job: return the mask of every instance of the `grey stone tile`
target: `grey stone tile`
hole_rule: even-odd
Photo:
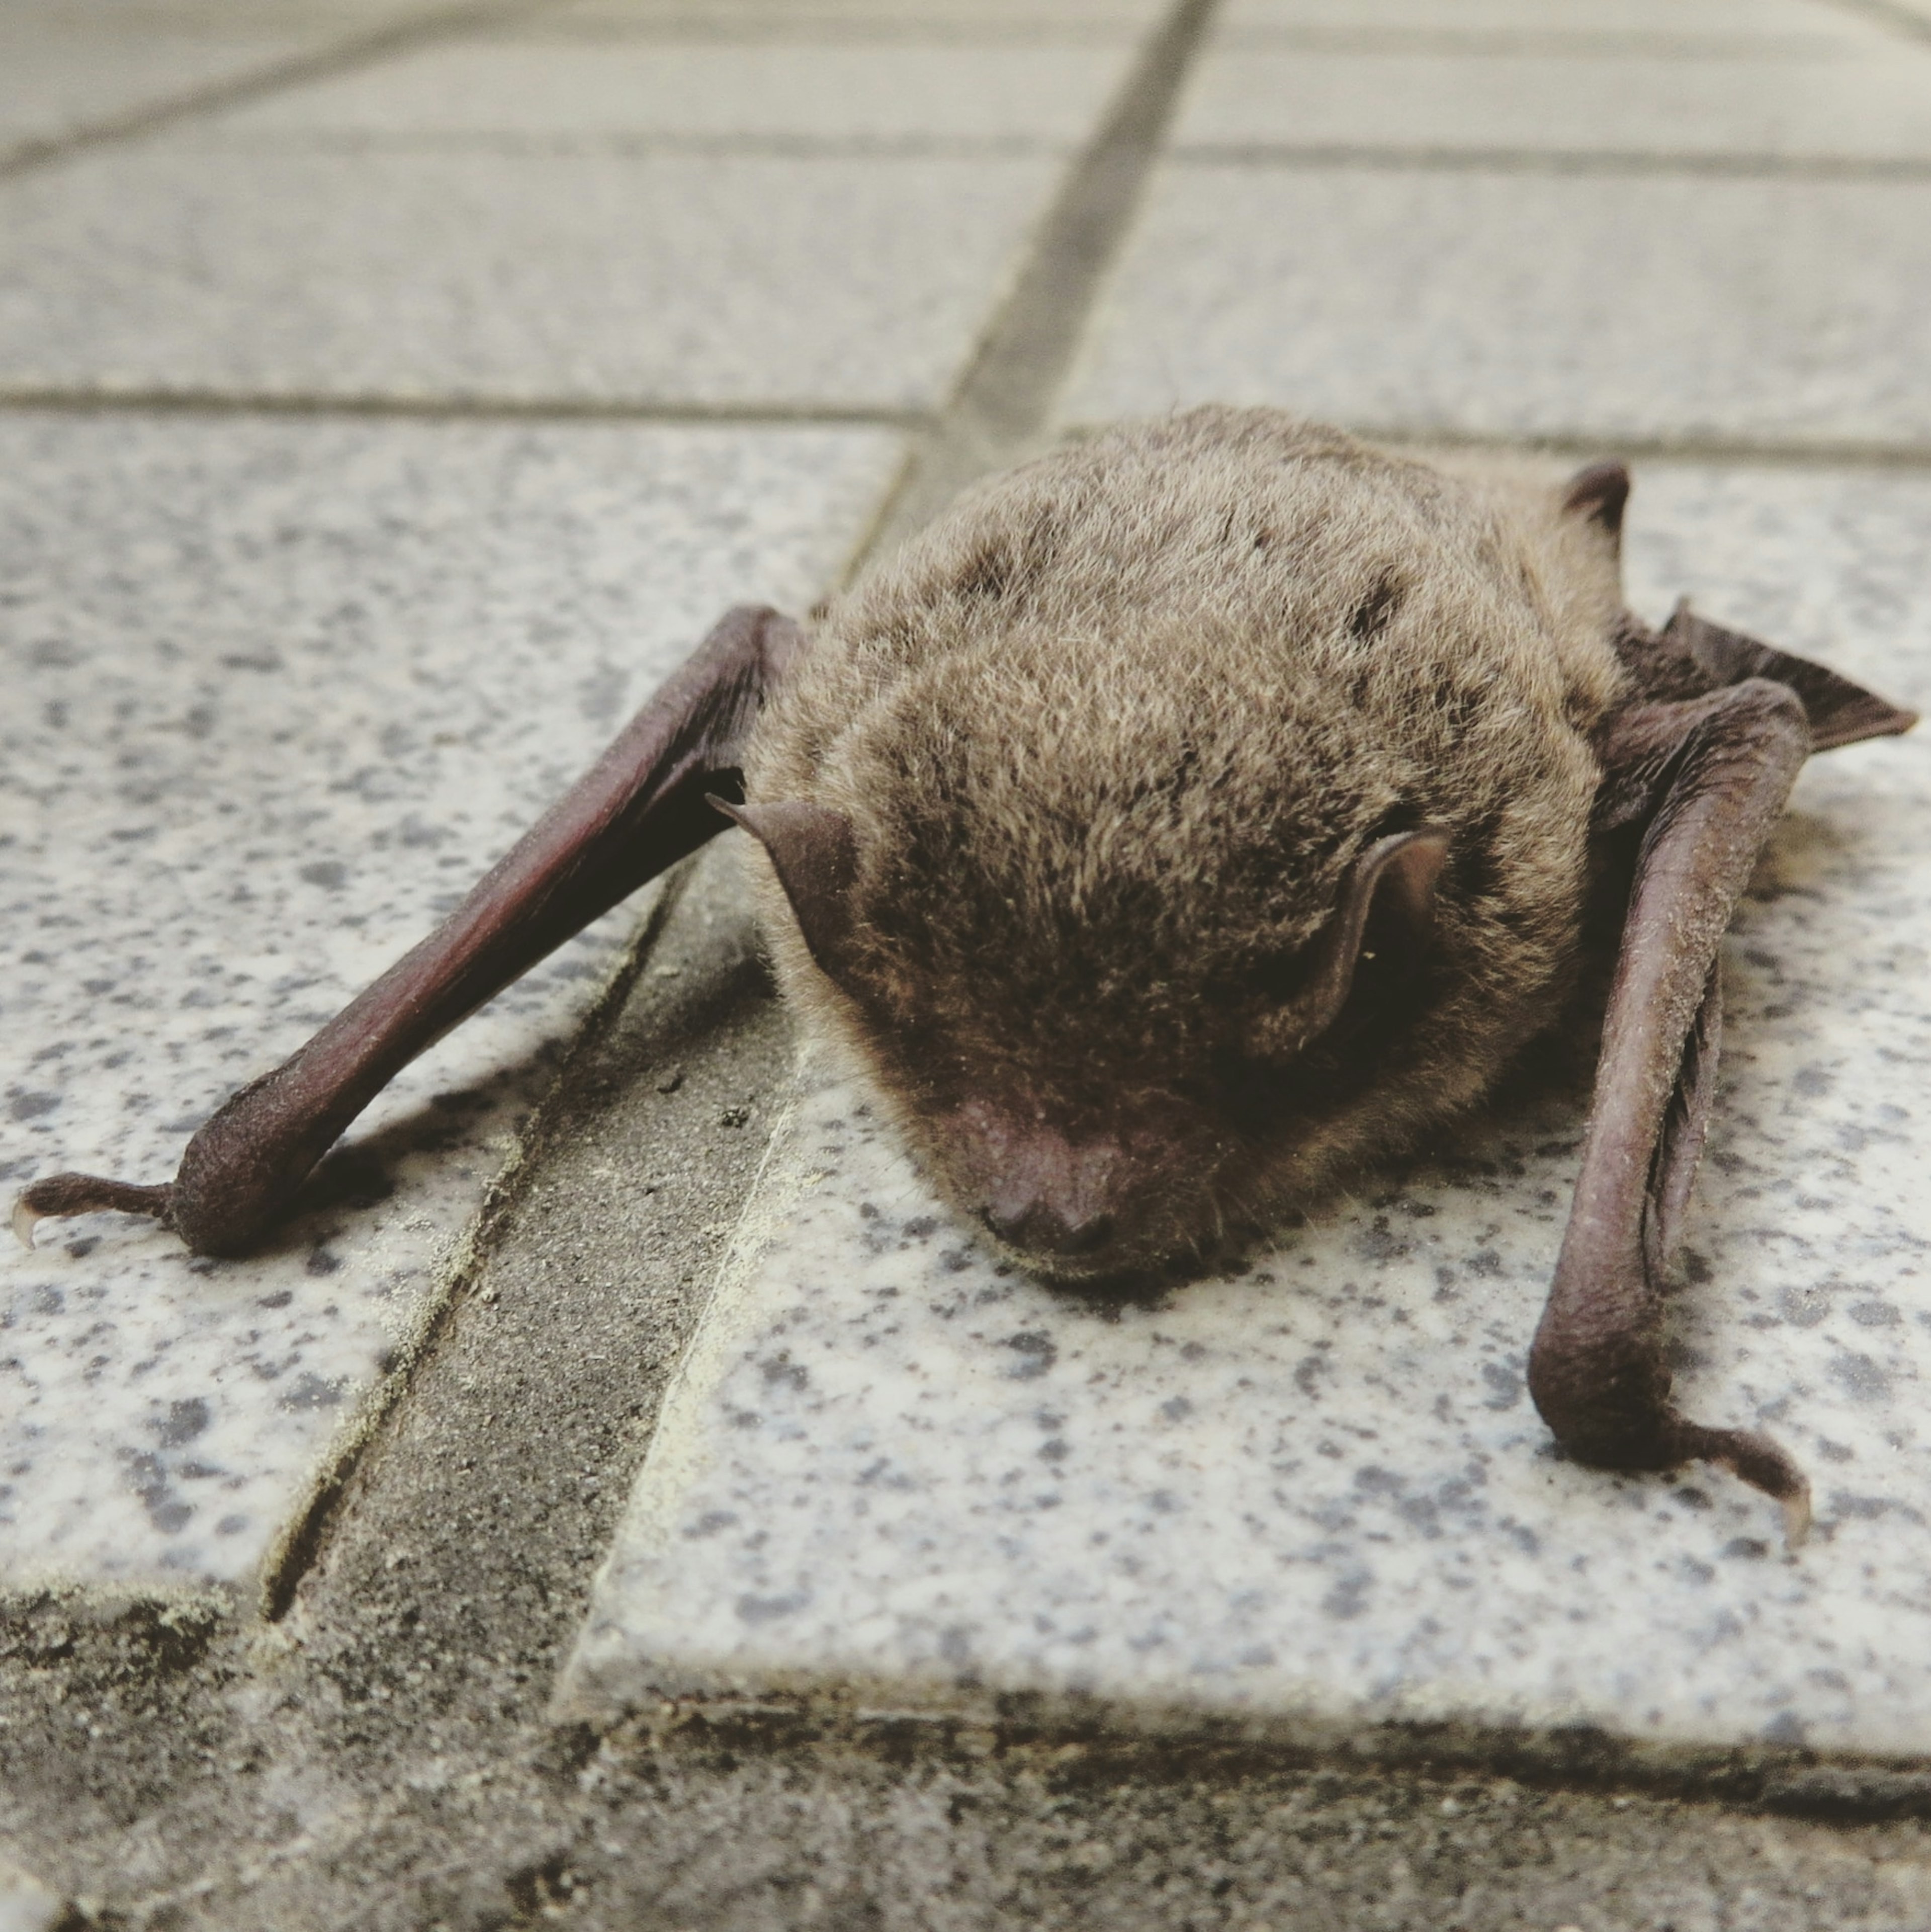
[[[1132,46],[970,48],[923,45],[819,45],[809,41],[663,44],[624,40],[613,45],[496,42],[432,49],[319,86],[283,93],[210,124],[213,130],[367,134],[529,134],[655,137],[1078,142],[1085,137],[1121,81]]]
[[[244,159],[173,141],[88,157],[0,190],[0,389],[217,390],[285,394],[575,398],[625,401],[929,408],[946,394],[1061,164],[1054,160],[899,158],[888,166],[846,158],[580,153],[249,152]]]
[[[1173,132],[1174,143],[1264,144],[1293,148],[1381,148],[1403,152],[1528,149],[1558,152],[1931,158],[1931,47],[1844,48],[1798,60],[1602,54],[1585,59],[1548,53],[1466,55],[1278,52],[1240,46],[1204,61],[1194,79]]]
[[[838,569],[898,458],[886,432],[406,424],[14,413],[0,420],[0,641],[10,700],[0,722],[0,1193],[58,1168],[164,1179],[187,1132],[235,1086],[274,1064],[430,926],[594,754],[727,604],[750,598],[800,607]],[[352,1434],[371,1387],[418,1330],[484,1193],[638,916],[632,907],[571,944],[409,1070],[354,1130],[340,1184],[253,1258],[196,1262],[153,1224],[107,1215],[43,1226],[37,1250],[0,1256],[0,1592],[43,1582],[244,1584],[257,1574],[320,1466]]]
[[[1711,436],[1918,444],[1931,434],[1931,370],[1922,352],[1922,316],[1931,294],[1931,183],[1516,175],[1480,169],[1247,167],[1170,166],[1157,182],[1061,405],[1066,420],[1090,422],[1205,400],[1273,403],[1354,425],[1407,434],[1434,430],[1689,439]]]
[[[559,1708],[602,1720],[682,1690],[824,1690],[894,1708],[967,1706],[1018,1690],[1154,1723],[1235,1714],[1305,1742],[1392,1720],[1588,1726],[1662,1747],[1778,1742],[1918,1754],[1931,1745],[1931,1443],[1921,1396],[1931,1366],[1923,1084],[1931,1055],[1931,740],[1905,740],[1832,754],[1808,771],[1732,940],[1725,1084],[1689,1241],[1692,1285],[1672,1308],[1688,1409],[1770,1426],[1810,1468],[1821,1520],[1805,1551],[1781,1555],[1774,1507],[1720,1473],[1620,1478],[1555,1459],[1522,1387],[1523,1361],[1567,1216],[1582,1096],[1545,1094],[1472,1124],[1443,1151],[1319,1204],[1246,1272],[1109,1307],[994,1268],[935,1202],[854,1090],[808,1082],[674,1387],[559,1696]],[[1630,538],[1633,601],[1654,616],[1687,584],[1720,619],[1770,621],[1909,701],[1931,698],[1931,482],[1919,477],[1648,466],[1641,470]]]

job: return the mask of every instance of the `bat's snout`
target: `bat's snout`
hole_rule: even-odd
[[[1159,1261],[1193,1238],[1172,1198],[1175,1150],[1129,1134],[1070,1131],[1039,1118],[1020,1119],[980,1100],[958,1108],[944,1124],[943,1162],[955,1201],[1005,1250],[1029,1269],[1048,1276],[1090,1278],[1134,1270]]]
[[[1051,1204],[1033,1200],[1015,1211],[1010,1208],[982,1207],[979,1220],[997,1240],[1018,1251],[1059,1258],[1089,1260],[1102,1256],[1114,1238],[1117,1222],[1113,1214],[1103,1211],[1073,1219]]]

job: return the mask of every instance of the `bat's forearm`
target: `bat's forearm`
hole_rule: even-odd
[[[802,642],[796,626],[775,612],[745,606],[727,614],[688,663],[654,696],[601,759],[478,884],[451,916],[348,1005],[280,1066],[238,1092],[192,1138],[173,1182],[151,1188],[67,1174],[36,1182],[21,1196],[13,1225],[25,1239],[39,1217],[115,1208],[156,1216],[199,1254],[242,1252],[256,1242],[328,1147],[398,1072],[477,1008],[595,919],[723,829],[727,821],[705,800],[706,790],[736,791],[743,742],[763,699]]]

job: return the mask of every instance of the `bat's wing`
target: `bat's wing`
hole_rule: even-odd
[[[1794,1540],[1808,1521],[1808,1486],[1783,1450],[1759,1434],[1693,1424],[1672,1405],[1663,1339],[1663,1274],[1694,1178],[1709,1112],[1720,1026],[1719,946],[1756,859],[1810,750],[1909,729],[1915,718],[1824,668],[1696,620],[1681,608],[1663,633],[1633,634],[1623,651],[1643,692],[1606,734],[1598,830],[1644,826],[1606,1020],[1597,1080],[1571,1218],[1530,1359],[1528,1382],[1539,1409],[1560,1442],[1581,1460],[1611,1468],[1657,1470],[1700,1458],[1720,1462],[1784,1503]]]
[[[803,634],[790,620],[767,609],[742,607],[727,614],[689,660],[646,705],[598,762],[481,881],[448,920],[376,981],[280,1067],[238,1091],[190,1141],[173,1182],[148,1187],[69,1173],[30,1185],[14,1210],[15,1231],[29,1242],[37,1219],[112,1208],[158,1217],[199,1254],[235,1254],[256,1242],[329,1145],[403,1066],[491,997],[597,917],[727,826],[706,794],[741,796],[742,746],[763,700],[804,644]]]
[[[1814,751],[1908,730],[1917,722],[1917,713],[1900,707],[1813,660],[1785,652],[1696,616],[1682,600],[1661,631],[1652,634],[1632,620],[1618,644],[1624,662],[1646,696],[1678,698],[1729,686],[1753,676],[1783,683],[1795,692],[1804,706]]]

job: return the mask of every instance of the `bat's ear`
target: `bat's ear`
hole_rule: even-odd
[[[801,800],[737,806],[713,796],[708,802],[757,839],[764,848],[790,904],[808,948],[819,968],[835,978],[838,976],[853,922],[850,891],[856,872],[856,840],[850,820],[832,809]]]
[[[1336,912],[1315,945],[1310,974],[1300,996],[1287,1011],[1266,1024],[1264,1046],[1270,1052],[1297,1053],[1331,1030],[1347,1008],[1363,962],[1372,962],[1378,982],[1389,982],[1402,977],[1418,958],[1434,926],[1436,888],[1449,852],[1448,833],[1437,827],[1425,827],[1384,836],[1360,856],[1350,871]]]
[[[1632,482],[1627,466],[1612,459],[1594,464],[1578,472],[1569,482],[1562,499],[1563,512],[1595,526],[1605,534],[1613,550],[1618,552],[1624,517]]]

